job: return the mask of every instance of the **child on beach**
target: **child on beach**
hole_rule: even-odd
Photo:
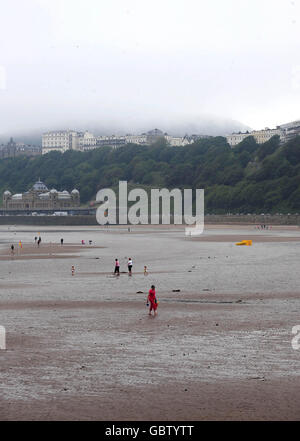
[[[120,264],[118,259],[115,259],[115,266],[114,275],[115,273],[118,277],[120,274]]]
[[[154,314],[155,317],[157,314],[157,310],[158,302],[156,296],[155,287],[156,286],[152,285],[147,298],[147,305],[148,303],[150,307],[149,310],[149,315],[152,315],[151,312],[153,308]]]

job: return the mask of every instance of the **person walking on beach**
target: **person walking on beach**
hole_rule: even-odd
[[[41,242],[41,238],[40,236],[37,242],[38,248]]]
[[[64,239],[62,237],[60,241],[61,243],[61,247],[63,245]]]
[[[118,259],[116,257],[115,262],[115,266],[114,275],[115,273],[118,277],[120,274],[120,264]]]
[[[147,266],[144,266],[144,276],[148,275]]]
[[[36,237],[34,238],[35,244],[37,243],[37,239],[39,238]]]
[[[12,243],[11,248],[11,254],[14,255],[14,246]]]
[[[147,299],[147,306],[149,303],[149,315],[152,315],[151,311],[153,310],[154,312],[154,316],[158,315],[157,314],[157,310],[158,302],[156,296],[155,287],[156,286],[152,285],[150,290],[149,291]]]
[[[131,258],[129,258],[128,261],[128,271],[130,277],[132,274],[132,269],[133,263]]]

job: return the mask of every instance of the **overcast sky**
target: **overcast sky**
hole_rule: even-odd
[[[27,129],[51,129],[55,127],[119,127],[129,132],[139,129],[143,124],[152,129],[152,122],[161,121],[160,128],[168,121],[199,121],[207,116],[237,120],[255,129],[274,126],[300,118],[300,0],[42,0],[0,0],[0,134]]]

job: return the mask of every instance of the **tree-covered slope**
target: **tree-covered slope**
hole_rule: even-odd
[[[54,152],[38,157],[19,157],[12,159],[4,159],[0,161],[0,191],[22,192],[28,190],[39,177],[51,188],[71,190],[76,187],[81,192],[81,202],[86,203],[94,199],[98,189],[115,186],[119,180],[126,180],[133,184],[156,188],[205,188],[206,212],[300,212],[300,137],[296,138],[284,145],[279,145],[279,137],[274,137],[269,141],[261,145],[257,145],[253,137],[249,137],[232,150],[223,136],[201,140],[191,145],[183,147],[168,147],[163,140],[151,146],[128,145],[117,149],[106,147],[84,152],[68,151],[64,154]]]

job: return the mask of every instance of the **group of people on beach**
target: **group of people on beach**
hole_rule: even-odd
[[[152,310],[155,317],[157,314],[158,301],[156,295],[155,287],[156,286],[152,285],[150,290],[149,291],[147,299],[147,308],[149,305],[149,315],[152,315]],[[118,258],[116,258],[115,261],[115,265],[114,274],[117,276],[121,275],[120,274],[120,263]],[[131,276],[132,274],[132,270],[133,262],[131,257],[129,257],[128,260],[127,264],[128,270],[128,275]],[[148,274],[147,270],[147,266],[144,266],[144,275]]]
[[[86,243],[84,239],[82,239],[81,242],[82,245],[85,245]],[[92,245],[92,240],[90,240],[88,241],[89,245]]]
[[[120,274],[120,263],[118,258],[115,259],[115,263],[114,274],[117,276],[121,275]],[[128,270],[128,275],[130,276],[132,275],[132,271],[133,263],[131,256],[130,258],[129,256],[127,264]],[[144,267],[144,274],[145,276],[148,275],[148,272],[146,264]]]
[[[116,258],[115,261],[115,265],[114,274],[118,276],[120,275],[120,264],[119,259]],[[127,266],[128,268],[128,275],[131,276],[132,274],[132,270],[133,262],[131,258],[128,258]]]
[[[38,238],[37,235],[34,239],[35,243],[39,247],[42,240],[40,235]]]
[[[149,305],[149,315],[152,315],[152,310],[155,317],[157,315],[157,311],[158,301],[156,297],[155,285],[152,285],[147,297],[147,308]],[[120,276],[120,263],[118,258],[116,258],[115,261],[115,266],[114,273],[116,276]],[[128,274],[130,277],[132,274],[133,261],[131,257],[129,257],[127,262]],[[39,247],[42,240],[40,236],[38,238],[37,235],[34,239],[35,244]],[[144,266],[144,275],[148,275],[147,266]],[[14,252],[14,246],[12,243],[11,248],[11,253],[13,256]],[[64,242],[64,238],[61,238],[60,242],[61,246],[62,246]],[[74,274],[73,267],[72,268],[72,275]]]
[[[265,224],[260,224],[262,225],[257,225],[255,228],[259,230],[271,229],[272,227]]]

